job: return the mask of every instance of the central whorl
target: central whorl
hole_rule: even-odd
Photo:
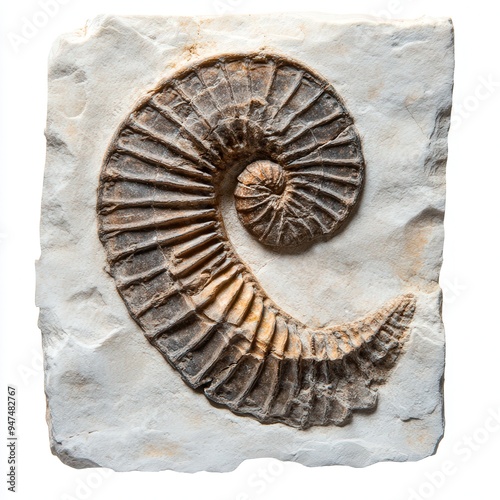
[[[288,198],[294,193],[289,187],[285,173],[280,165],[267,160],[262,160],[250,163],[238,177],[238,182],[234,193],[235,199],[235,206],[240,220],[246,229],[264,244],[272,246],[287,246],[293,244],[298,239],[302,239],[308,235],[283,231],[283,220],[287,218],[292,201]]]

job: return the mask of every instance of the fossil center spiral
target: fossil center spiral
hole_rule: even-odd
[[[278,195],[283,193],[286,186],[284,173],[282,168],[279,164],[266,160],[260,160],[249,164],[238,177],[237,192],[241,199],[246,193],[245,188],[262,193],[263,196],[266,193]]]
[[[278,244],[273,226],[276,222],[277,217],[286,207],[286,176],[282,167],[277,163],[267,160],[259,160],[249,164],[238,177],[238,181],[235,190],[235,206],[240,220],[244,227],[260,241],[265,244],[274,246]]]

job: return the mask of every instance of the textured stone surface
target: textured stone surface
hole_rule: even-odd
[[[49,424],[53,449],[63,461],[78,467],[97,465],[122,470],[231,470],[246,458],[269,456],[311,465],[345,464],[362,466],[382,460],[416,460],[432,453],[443,432],[442,385],[444,342],[440,313],[441,294],[437,282],[441,263],[446,143],[453,76],[453,33],[448,20],[425,20],[388,23],[369,19],[337,18],[322,15],[201,18],[99,18],[82,31],[62,37],[55,46],[50,63],[47,137],[48,145],[42,219],[42,255],[37,268],[40,323],[44,341]],[[234,250],[272,301],[287,314],[314,330],[326,329],[370,315],[398,296],[414,294],[417,306],[403,351],[387,380],[378,389],[377,407],[368,413],[359,413],[343,427],[319,426],[301,430],[279,423],[267,425],[216,406],[185,384],[179,375],[148,342],[118,293],[98,235],[97,190],[105,153],[118,128],[148,91],[189,65],[224,53],[275,53],[301,61],[333,85],[353,119],[361,141],[366,169],[364,188],[349,223],[332,237],[296,251],[278,251],[262,244],[243,227],[232,196],[235,178],[223,182],[219,200],[225,228]]]

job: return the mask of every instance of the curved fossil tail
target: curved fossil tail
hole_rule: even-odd
[[[312,425],[345,424],[354,410],[368,410],[374,408],[377,396],[373,389],[386,380],[406,341],[408,328],[415,312],[415,298],[411,295],[403,296],[372,315],[359,321],[328,330],[309,330],[267,307],[259,296],[254,296],[242,285],[237,297],[225,313],[226,320],[221,323],[199,311],[150,340],[193,388],[202,387],[210,400],[228,407],[235,413],[250,414],[262,422],[281,422],[304,429]],[[247,311],[240,321],[234,321],[243,310]],[[218,296],[213,296],[212,303],[218,305]]]

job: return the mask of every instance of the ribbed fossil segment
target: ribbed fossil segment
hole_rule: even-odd
[[[236,168],[235,206],[243,226],[262,243],[275,249],[304,244],[333,233],[347,219],[358,198],[363,182],[364,163],[360,140],[350,115],[330,84],[303,65],[278,56],[245,54],[209,59],[188,68],[162,84],[133,111],[112,140],[102,169],[98,202],[100,235],[117,288],[130,312],[152,344],[166,357],[192,388],[203,388],[207,397],[239,414],[248,414],[265,423],[279,422],[304,429],[313,425],[346,424],[354,410],[374,409],[376,402],[376,387],[386,380],[406,341],[416,302],[412,295],[402,296],[362,320],[325,329],[314,329],[298,322],[272,302],[233,247],[226,234],[219,205],[223,178]]]

